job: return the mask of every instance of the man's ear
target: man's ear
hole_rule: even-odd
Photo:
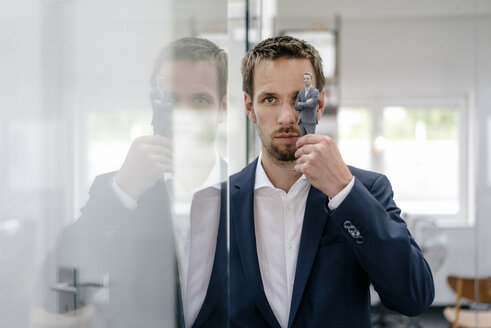
[[[319,92],[318,105],[316,112],[316,115],[318,122],[322,116],[324,111],[325,101],[325,91],[323,88],[322,91]]]
[[[217,123],[219,124],[224,122],[225,121],[228,107],[227,93],[222,98],[221,103],[220,101],[220,106],[217,117]]]
[[[256,124],[256,119],[253,108],[252,103],[252,98],[249,94],[245,93],[244,94],[244,100],[246,113],[252,123]]]

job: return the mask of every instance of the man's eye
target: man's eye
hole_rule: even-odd
[[[267,97],[266,99],[265,97],[265,102],[270,104],[274,102],[275,101],[274,97]]]
[[[209,101],[206,97],[195,97],[194,102],[197,104],[202,105],[206,105],[210,102]]]

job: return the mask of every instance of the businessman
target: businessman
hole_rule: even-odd
[[[316,115],[316,110],[318,102],[319,94],[319,90],[312,86],[313,73],[309,72],[305,72],[303,76],[305,88],[299,91],[297,98],[295,102],[295,110],[300,112],[298,118],[298,124],[301,137],[308,133],[312,134],[315,133],[315,127],[318,122]]]
[[[403,314],[411,316],[421,313],[431,304],[434,297],[434,286],[431,271],[418,246],[410,235],[397,207],[393,200],[390,184],[386,176],[345,165],[333,140],[328,136],[309,134],[301,137],[297,123],[299,114],[294,107],[298,94],[304,87],[297,77],[305,72],[313,72],[313,85],[320,91],[316,108],[316,118],[321,119],[324,106],[324,81],[321,59],[317,50],[305,42],[288,36],[265,39],[246,54],[241,63],[246,114],[256,127],[263,148],[259,157],[241,171],[230,178],[230,327],[355,327],[360,328],[371,327],[369,285],[373,284],[383,303],[388,307]]]
[[[227,179],[225,161],[215,153],[214,142],[218,124],[223,118],[226,108],[227,54],[210,41],[198,38],[182,38],[165,47],[157,56],[151,82],[154,91],[159,88],[166,99],[151,96],[152,101],[162,100],[154,108],[154,135],[142,136],[134,140],[122,165],[118,171],[97,176],[91,187],[88,201],[81,211],[81,217],[61,234],[52,260],[46,263],[44,304],[50,304],[48,298],[59,297],[53,308],[45,307],[54,312],[66,312],[61,303],[63,294],[49,289],[57,272],[50,272],[56,267],[80,268],[77,308],[94,307],[98,323],[104,327],[221,327],[226,325],[227,316],[226,219],[226,189],[221,182]],[[105,278],[108,298],[100,302],[94,295],[95,288],[84,287],[83,283],[101,283]],[[155,119],[158,110],[165,110],[164,119]]]

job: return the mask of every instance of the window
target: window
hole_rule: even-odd
[[[392,183],[395,201],[402,210],[409,215],[432,215],[443,225],[464,224],[472,222],[468,204],[469,190],[468,163],[467,112],[463,103],[458,101],[451,104],[435,105],[436,101],[427,101],[429,105],[413,104],[399,101],[391,103],[381,103],[364,106],[341,107],[338,116],[338,142],[340,150],[346,163],[362,168],[376,171],[386,174]]]

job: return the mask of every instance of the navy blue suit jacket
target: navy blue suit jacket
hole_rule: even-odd
[[[421,252],[400,216],[400,210],[393,201],[393,193],[388,179],[383,175],[350,167],[355,180],[352,190],[338,208],[332,211],[327,209],[328,197],[313,186],[309,191],[302,230],[288,327],[371,327],[369,284],[373,284],[385,306],[406,315],[411,316],[421,313],[432,303],[434,296],[434,285],[431,271]],[[280,327],[267,300],[262,283],[257,254],[254,224],[253,209],[256,160],[241,171],[230,178],[230,304],[229,311],[231,327]],[[353,229],[348,231],[350,224],[361,234],[352,236]]]

